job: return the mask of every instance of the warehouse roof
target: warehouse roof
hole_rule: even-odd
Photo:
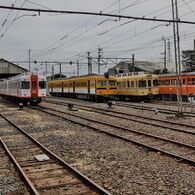
[[[2,58],[0,60],[0,78],[5,78],[14,76],[28,71],[28,70],[21,67],[17,65]]]

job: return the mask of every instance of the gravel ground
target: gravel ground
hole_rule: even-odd
[[[190,144],[195,146],[195,136],[181,132],[176,131],[165,128],[156,127],[151,125],[147,125],[142,123],[129,120],[120,119],[118,120],[114,117],[106,116],[105,114],[101,114],[93,112],[84,111],[79,109],[78,112],[73,112],[73,113],[79,116],[82,116],[99,121],[108,122],[112,124],[134,129],[135,130],[153,134],[154,135],[160,136],[166,138],[177,141],[180,141],[185,143]],[[72,112],[67,109],[67,107],[61,105],[47,104],[43,104],[44,106],[53,108],[57,110],[63,110],[63,111],[68,113],[72,113]],[[175,125],[168,125],[171,127],[175,127]],[[182,128],[179,129],[187,130],[184,127]],[[195,132],[194,129],[191,129],[191,131]],[[136,120],[136,117],[132,117],[135,118]],[[141,121],[145,119],[140,120]],[[190,130],[189,128],[188,131]]]
[[[15,168],[5,153],[3,148],[0,146],[0,183],[0,195],[10,195],[25,194],[29,194],[26,189],[24,183],[20,180],[19,176],[16,171]]]
[[[34,111],[26,109],[23,111],[19,111],[14,116],[11,112],[8,114],[11,119],[18,123],[30,132],[40,141],[52,149],[56,153],[72,165],[110,191],[114,194],[187,194],[195,194],[195,171],[194,167],[181,163],[172,158],[162,155],[159,153],[151,152],[146,149],[134,145],[105,135],[105,134],[95,132],[87,128],[82,127],[49,115],[33,110]],[[105,105],[103,104],[98,107],[105,107]],[[135,111],[128,110],[129,113]]]

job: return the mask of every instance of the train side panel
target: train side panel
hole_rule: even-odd
[[[176,75],[172,75],[168,74],[167,75],[163,75],[159,76],[159,96],[161,99],[176,100],[177,98],[177,94],[180,93],[180,86],[178,89],[177,84],[177,82]],[[181,93],[183,101],[187,101],[189,100],[189,96],[194,96],[195,94],[195,73],[182,73],[181,78],[181,82],[182,86]]]
[[[125,99],[134,100],[140,100],[149,99],[153,98],[158,95],[158,76],[149,74],[138,74],[134,75],[131,73],[133,75],[122,76],[117,77],[117,94],[119,98],[125,100]]]
[[[112,77],[108,79],[103,76],[80,76],[82,77],[68,78],[69,79],[50,81],[49,84],[49,91],[51,95],[58,96],[77,97],[75,98],[88,99],[95,100],[101,96],[103,100],[103,96],[107,96],[116,95],[116,78]]]

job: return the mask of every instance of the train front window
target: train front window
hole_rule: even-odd
[[[30,82],[28,81],[22,81],[21,84],[21,89],[30,89]]]
[[[39,89],[45,89],[46,87],[46,81],[39,81]]]
[[[109,80],[109,86],[116,86],[116,81],[114,80]]]
[[[153,86],[158,86],[158,80],[153,80]]]
[[[140,87],[146,87],[146,80],[139,80],[138,83],[138,87],[142,88]]]

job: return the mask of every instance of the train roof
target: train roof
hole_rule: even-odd
[[[76,76],[65,78],[58,79],[49,81],[50,82],[57,82],[61,81],[74,80],[78,80],[81,79],[79,80],[90,79],[94,78],[99,79],[97,78],[101,79],[105,78],[105,79],[107,78],[103,75],[91,74],[90,75],[86,75]],[[108,79],[117,79],[115,77],[110,75]]]
[[[176,73],[169,73],[171,74],[167,74],[159,75],[159,78],[172,77],[176,77]],[[195,76],[195,72],[183,72],[182,71],[181,76]]]
[[[152,74],[145,72],[129,72],[131,73],[127,73],[117,74],[116,77],[117,80],[121,79],[136,78],[141,78],[150,76],[151,78],[151,76],[154,77],[158,77],[158,75]]]

